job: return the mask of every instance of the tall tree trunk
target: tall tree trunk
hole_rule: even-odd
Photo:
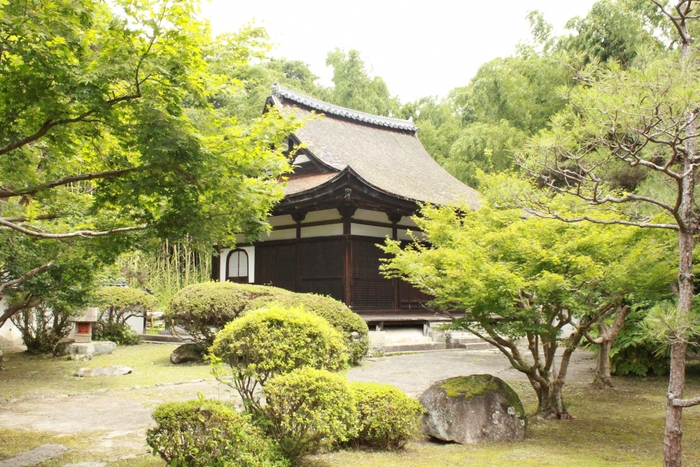
[[[599,345],[598,361],[597,362],[596,371],[593,384],[599,389],[610,388],[614,387],[611,376],[610,353],[614,341],[605,337]]]
[[[547,385],[540,385],[539,388],[535,388],[538,399],[538,404],[537,415],[545,419],[570,419],[571,417],[563,402],[562,394],[562,390],[564,383],[556,380]]]
[[[697,230],[698,222],[693,207],[696,165],[698,163],[696,143],[697,133],[697,108],[692,110],[685,116],[686,122],[683,161],[683,177],[681,181],[679,224],[679,288],[678,311],[680,317],[689,316],[692,310],[693,290],[693,279],[692,266],[694,241],[693,235]],[[679,335],[672,341],[669,383],[667,398],[664,446],[664,467],[682,467],[682,407],[674,404],[672,399],[682,399],[685,380],[685,360],[687,343],[684,335]],[[693,37],[689,34],[686,22],[690,13],[692,2],[688,0],[679,0],[676,6],[677,18],[672,18],[680,37],[682,67],[692,67],[697,66],[691,58]]]

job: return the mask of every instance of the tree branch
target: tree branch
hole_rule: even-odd
[[[691,407],[695,406],[700,405],[700,397],[695,397],[697,398],[689,399],[681,399],[673,398],[671,402],[673,406],[678,407]]]
[[[109,179],[114,178],[136,171],[145,169],[145,167],[133,167],[131,168],[83,174],[71,175],[39,185],[18,190],[0,190],[0,198],[7,198],[20,196],[31,195],[41,191],[76,182],[93,180],[98,179]]]
[[[52,261],[39,267],[33,269],[23,275],[19,278],[0,284],[0,298],[4,289],[16,286],[36,275],[46,270],[52,266],[53,261]]]
[[[134,226],[118,228],[106,231],[100,231],[82,230],[61,234],[45,233],[27,229],[18,225],[0,218],[0,226],[4,226],[18,232],[38,238],[55,239],[61,239],[79,237],[96,237],[107,236],[119,233],[146,229],[149,225],[145,224]]]
[[[657,224],[646,222],[625,221],[620,219],[607,220],[592,218],[587,216],[583,216],[572,218],[565,218],[551,211],[539,211],[529,207],[521,206],[525,211],[540,218],[553,219],[559,220],[568,223],[588,222],[605,225],[619,225],[632,226],[642,228],[657,228],[673,230],[680,230],[679,226],[675,224]]]

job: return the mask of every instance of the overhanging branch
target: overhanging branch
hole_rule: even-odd
[[[54,180],[43,184],[16,190],[0,189],[0,198],[8,198],[35,194],[42,191],[76,182],[100,179],[107,179],[116,178],[129,173],[145,169],[145,167],[132,167],[132,168],[73,175]]]
[[[115,234],[146,229],[148,224],[144,224],[136,226],[124,227],[103,231],[81,230],[65,233],[58,234],[52,233],[46,233],[28,229],[4,219],[0,219],[0,226],[5,226],[5,227],[36,238],[53,239],[62,239],[80,237],[98,237],[107,236]]]

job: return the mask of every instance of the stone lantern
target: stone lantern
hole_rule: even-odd
[[[95,307],[89,307],[79,315],[73,317],[72,320],[75,324],[75,335],[74,339],[75,343],[90,343],[94,324],[98,318],[99,308]]]

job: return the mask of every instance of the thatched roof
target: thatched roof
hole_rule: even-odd
[[[379,192],[407,201],[432,203],[441,205],[465,202],[475,210],[479,205],[479,196],[477,191],[465,185],[444,170],[425,150],[416,136],[417,129],[412,121],[377,116],[332,105],[275,85],[269,102],[281,109],[292,112],[304,121],[304,126],[295,133],[296,139],[305,144],[307,154],[325,170],[328,174],[291,177],[284,192],[288,195],[295,195],[332,182],[334,172],[339,178],[342,173],[350,172],[360,180]]]

